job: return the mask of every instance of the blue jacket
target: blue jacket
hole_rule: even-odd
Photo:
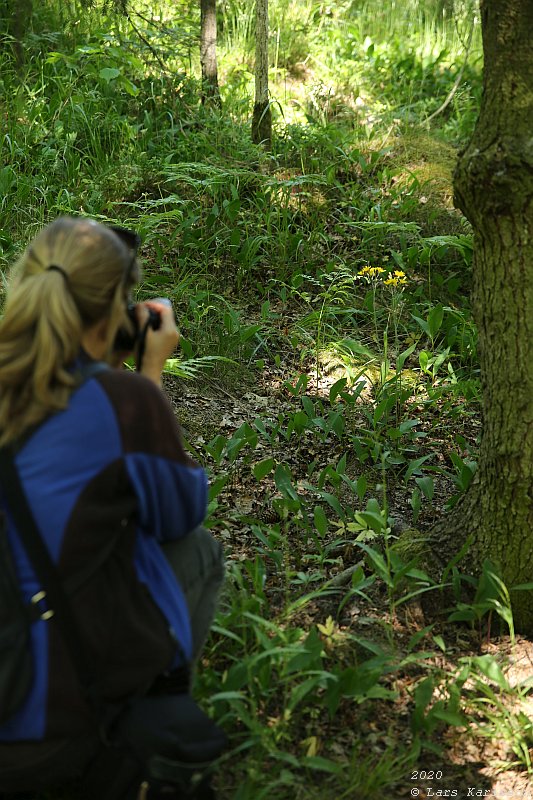
[[[16,465],[37,525],[66,584],[82,582],[71,595],[73,609],[90,658],[97,689],[103,698],[119,701],[148,687],[158,675],[191,659],[191,632],[185,597],[158,543],[183,537],[201,523],[206,512],[207,476],[184,452],[173,410],[160,389],[140,374],[108,369],[84,382],[73,394],[66,409],[48,418],[17,452]],[[31,626],[35,673],[33,687],[25,704],[8,723],[0,727],[0,741],[37,740],[82,734],[90,723],[90,713],[81,693],[75,671],[53,619],[37,621]],[[8,513],[8,535],[24,596],[28,601],[41,588]],[[5,508],[0,485],[0,507]]]

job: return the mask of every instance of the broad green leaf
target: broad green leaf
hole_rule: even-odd
[[[118,82],[121,87],[124,88],[127,93],[135,98],[139,93],[139,88],[135,84],[125,77],[121,76]]]
[[[254,476],[256,480],[260,481],[270,473],[274,467],[275,463],[276,463],[274,458],[267,458],[255,464],[252,469]]]
[[[284,496],[299,502],[299,497],[291,482],[291,473],[284,465],[278,464],[275,470],[274,479],[277,488]]]
[[[337,775],[341,773],[345,768],[343,764],[318,756],[306,756],[301,761],[302,765],[311,769],[326,772]]]
[[[335,472],[339,475],[344,475],[344,474],[346,470],[347,458],[347,454],[345,453],[341,458],[338,463],[335,469]]]
[[[424,712],[432,700],[436,686],[436,683],[433,677],[429,676],[421,681],[416,688],[414,692],[414,698],[415,706],[412,718],[412,725],[415,730],[419,730],[425,727],[424,720]]]
[[[418,486],[424,495],[428,500],[432,499],[434,495],[434,484],[433,479],[429,476],[422,476],[424,477],[416,478],[415,480]]]
[[[484,655],[483,656],[473,657],[472,662],[483,675],[498,685],[500,689],[507,691],[511,688],[500,666],[492,655]]]
[[[426,335],[431,338],[430,336],[430,332],[429,327],[426,321],[421,318],[414,315],[412,315],[412,316],[419,325]]]
[[[377,551],[361,542],[357,542],[357,545],[366,552],[372,567],[381,579],[389,586],[393,586],[394,583],[387,565],[382,555]]]
[[[405,420],[400,424],[399,429],[402,434],[406,433],[416,426],[420,424],[420,419],[409,419]]]
[[[229,475],[225,475],[218,477],[215,481],[210,482],[209,487],[208,496],[210,501],[214,500],[226,485],[229,479]]]
[[[231,201],[225,201],[223,204],[225,212],[229,219],[231,223],[234,223],[238,215],[241,206],[241,202],[239,198],[237,198]]]
[[[457,611],[456,611],[449,615],[448,621],[472,621],[476,619],[476,613],[471,607],[465,606]]]
[[[457,712],[451,711],[444,709],[436,709],[430,712],[434,718],[444,722],[449,725],[456,727],[469,727],[470,721],[466,716]]]
[[[100,77],[104,79],[108,84],[112,80],[116,79],[121,73],[119,69],[106,67],[100,70],[99,73]]]
[[[303,699],[321,683],[323,679],[323,675],[319,675],[315,676],[312,676],[302,683],[294,687],[291,692],[287,707],[292,711],[300,704]]]
[[[366,492],[367,486],[367,480],[364,474],[358,478],[356,485],[356,489],[358,497],[361,501],[363,500]]]
[[[346,378],[339,378],[331,387],[329,393],[329,397],[330,403],[334,403],[336,399],[344,390],[346,388],[347,380]]]
[[[439,304],[432,309],[429,314],[427,320],[428,329],[431,339],[434,339],[440,328],[442,324],[444,314],[444,310],[443,306]]]
[[[412,475],[419,473],[419,469],[423,463],[430,458],[431,458],[431,454],[429,454],[413,460],[409,462],[405,477],[406,483]]]
[[[429,353],[425,350],[421,350],[419,353],[419,363],[421,368],[424,372],[427,371],[428,364],[429,360]]]
[[[225,701],[234,700],[248,700],[245,694],[241,692],[237,691],[228,691],[226,692],[220,692],[210,696],[210,701],[227,700]]]
[[[405,362],[410,355],[414,352],[416,346],[414,343],[397,357],[396,366],[397,371],[401,371],[403,369]]]
[[[308,396],[304,395],[301,399],[302,405],[306,414],[307,414],[309,418],[313,418],[315,414],[315,407],[313,402]]]
[[[376,534],[382,533],[386,525],[382,515],[378,513],[367,511],[355,513],[355,518],[363,528],[371,528]]]
[[[327,534],[328,528],[328,520],[324,511],[321,506],[315,506],[314,511],[314,524],[319,534],[323,537]]]

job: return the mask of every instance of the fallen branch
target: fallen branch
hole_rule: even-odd
[[[337,588],[346,585],[350,580],[352,576],[359,568],[363,566],[364,561],[362,560],[339,573],[329,580],[323,585],[323,588]]]

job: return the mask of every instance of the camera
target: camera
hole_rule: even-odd
[[[127,307],[127,315],[131,323],[131,330],[124,328],[120,328],[116,336],[114,344],[114,350],[128,352],[133,350],[140,339],[145,334],[145,330],[141,330],[136,315],[136,304],[130,303]],[[160,329],[161,321],[160,313],[148,307],[149,318],[145,328],[151,327],[154,330]]]

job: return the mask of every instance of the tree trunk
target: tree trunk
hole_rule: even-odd
[[[256,52],[255,75],[255,98],[252,123],[252,142],[261,143],[269,150],[271,146],[272,130],[272,117],[269,98],[268,81],[268,39],[269,35],[268,12],[268,0],[256,0]]]
[[[433,534],[444,552],[455,551],[469,538],[471,542],[466,562],[478,572],[486,557],[498,565],[507,587],[533,581],[533,159],[533,0],[481,0],[484,59],[484,83],[480,114],[471,142],[460,156],[454,176],[455,202],[471,222],[474,232],[474,281],[473,310],[478,329],[482,383],[483,429],[477,474],[467,494],[451,515],[440,522]],[[512,594],[516,629],[533,635],[533,591],[520,591]]]
[[[216,0],[201,0],[201,34],[200,55],[202,75],[202,103],[220,107],[221,103],[218,81],[216,48],[217,40]]]
[[[22,42],[27,29],[30,23],[33,11],[32,0],[18,0],[14,3],[13,0],[4,0],[4,2],[0,2],[0,24],[2,32],[7,31],[8,37],[4,40],[0,37],[0,48],[5,49],[11,45],[15,57],[15,61],[17,69],[20,73],[24,65],[24,52]]]

